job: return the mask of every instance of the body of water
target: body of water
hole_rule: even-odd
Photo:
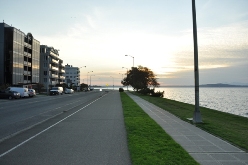
[[[233,87],[229,88],[221,87],[222,88],[214,87],[213,88],[207,87],[200,87],[199,92],[200,96],[199,97],[200,102],[200,106],[225,112],[241,116],[248,117],[248,88],[244,88]],[[164,98],[165,98],[195,105],[195,91],[194,87],[159,87],[161,88],[156,88],[155,92],[156,91],[164,91]]]
[[[200,87],[199,92],[200,96],[199,97],[200,102],[200,106],[205,107],[212,109],[229,113],[241,116],[248,117],[248,88],[244,87]],[[194,87],[159,87],[161,88],[156,88],[155,91],[164,91],[164,98],[165,98],[195,105],[195,91]],[[120,86],[114,86],[114,88],[110,86],[108,87],[103,87],[103,89],[116,90],[118,90]],[[134,89],[130,86],[129,85],[128,90],[132,90]],[[127,87],[122,88],[127,91]],[[97,89],[99,88],[94,88]]]

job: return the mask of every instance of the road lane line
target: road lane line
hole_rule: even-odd
[[[43,133],[53,127],[65,120],[70,117],[82,110],[89,106],[90,105],[98,100],[102,97],[106,95],[106,94],[102,96],[93,101],[85,106],[76,111],[68,116],[59,121],[52,125],[40,132],[31,137],[19,144],[5,152],[0,155],[0,158],[16,149],[29,141],[33,139],[39,135]]]

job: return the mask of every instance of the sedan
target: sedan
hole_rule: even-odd
[[[37,96],[36,95],[36,91],[33,89],[28,89],[29,97]]]
[[[20,93],[15,91],[0,91],[0,98],[6,98],[11,100],[12,99],[16,99],[20,98]]]

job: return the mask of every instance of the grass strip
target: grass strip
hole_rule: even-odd
[[[203,123],[196,124],[196,126],[214,135],[219,137],[224,140],[229,142],[238,147],[248,152],[248,118],[219,111],[203,107],[200,107],[201,114]],[[177,116],[184,121],[188,121],[187,117],[192,119],[195,106],[191,104],[184,103],[164,98],[154,97],[142,95],[135,92],[131,92],[134,94],[144,99],[173,114]]]
[[[178,165],[183,164],[181,165],[191,164],[189,165],[199,164],[178,144],[153,120],[124,92],[120,92],[122,102],[125,124],[127,132],[128,141],[128,145],[132,161],[132,164],[137,165],[141,165],[139,164],[145,165],[147,164],[152,165],[156,164],[157,165],[164,164],[173,165],[177,164]]]

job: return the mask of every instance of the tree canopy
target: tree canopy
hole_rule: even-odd
[[[120,82],[125,86],[131,85],[133,88],[133,89],[137,91],[146,89],[152,86],[153,88],[158,87],[159,87],[160,84],[157,81],[157,79],[154,74],[149,68],[141,66],[137,66],[139,67],[132,67],[132,69],[127,72],[127,76]]]

